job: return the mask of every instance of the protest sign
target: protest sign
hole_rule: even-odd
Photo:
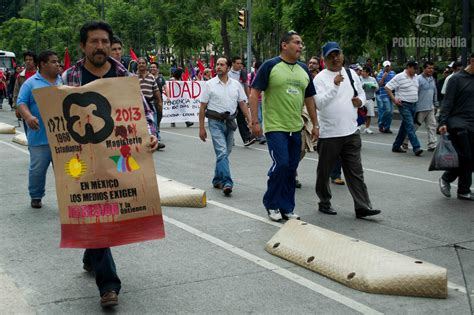
[[[190,122],[199,122],[199,112],[200,104],[199,100],[205,81],[168,81],[167,84],[168,95],[163,97],[163,115],[161,123]]]
[[[164,229],[157,183],[152,155],[147,149],[150,140],[137,76],[96,80],[81,87],[57,86],[33,90],[45,126],[50,147],[52,153],[61,226],[61,247],[90,248],[102,248],[155,239],[164,238]]]

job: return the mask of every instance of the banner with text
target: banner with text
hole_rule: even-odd
[[[58,86],[33,90],[45,126],[53,159],[61,226],[61,247],[86,248],[103,248],[155,239],[164,238],[164,228],[159,195],[152,154],[147,149],[150,141],[137,77],[99,79],[81,87]]]
[[[186,122],[199,122],[199,112],[200,104],[199,100],[205,81],[168,81],[167,86],[168,96],[163,96],[163,115],[161,123]]]

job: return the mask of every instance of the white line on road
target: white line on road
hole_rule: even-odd
[[[435,184],[438,184],[438,181],[433,181],[416,177],[398,174],[393,173],[369,168],[363,168],[365,172],[366,171],[386,175],[397,177],[407,179],[418,181]],[[199,139],[199,137],[192,136],[188,135],[184,135],[179,133],[164,131],[159,131],[162,132],[167,133],[175,135],[180,136],[196,139]],[[268,152],[268,151],[269,150],[252,147],[247,147],[250,149]],[[309,157],[304,157],[304,159],[314,161],[318,161],[318,159]],[[450,186],[456,187],[458,186],[453,184]],[[237,146],[244,147],[243,145],[235,145]]]
[[[4,144],[13,148],[14,149],[15,149],[23,153],[29,154],[29,151],[18,147],[18,146],[11,144],[2,140],[0,140],[0,143]]]
[[[281,267],[252,254],[212,236],[174,219],[164,216],[165,221],[183,230],[222,248],[266,269],[275,273],[285,278],[311,290],[317,293],[333,300],[363,314],[383,314],[367,306],[338,293],[287,270]]]

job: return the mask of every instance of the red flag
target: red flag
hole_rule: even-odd
[[[185,70],[183,75],[182,76],[182,80],[184,81],[188,81],[189,79],[189,72],[187,67],[185,67]]]
[[[215,76],[214,67],[214,56],[211,56],[210,58],[210,62],[211,76],[213,77]]]
[[[137,61],[138,59],[131,46],[130,49],[130,55],[132,60]]]
[[[200,59],[198,59],[197,64],[201,75],[202,73],[203,75],[203,73],[205,69],[205,68]]]
[[[68,48],[66,47],[63,61],[64,65],[64,68],[62,69],[66,70],[70,68],[71,66],[70,62],[70,58],[68,50]]]

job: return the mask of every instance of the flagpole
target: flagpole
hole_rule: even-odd
[[[251,25],[252,5],[251,0],[247,0],[247,19],[246,17],[247,23],[247,72],[249,73],[251,72],[252,56],[252,49],[251,51],[252,43],[252,36]]]

